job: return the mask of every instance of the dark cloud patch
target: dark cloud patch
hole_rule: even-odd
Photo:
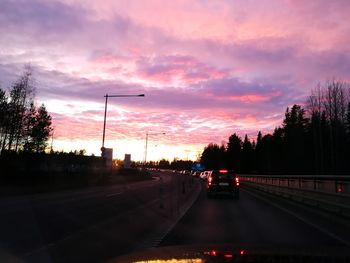
[[[7,33],[10,29],[13,33],[23,34],[22,33],[26,34],[33,33],[38,36],[52,35],[72,32],[78,33],[83,25],[83,21],[82,17],[87,14],[86,10],[73,6],[69,6],[57,1],[42,1],[36,0],[32,1],[22,0],[17,1],[5,0],[1,0],[0,17],[0,23],[7,26],[6,31]],[[2,31],[6,30],[4,27]]]
[[[163,82],[170,82],[175,79],[181,80],[188,85],[189,84],[200,81],[216,78],[221,78],[227,76],[230,72],[226,69],[218,69],[214,67],[201,62],[196,58],[191,56],[175,55],[170,55],[168,56],[146,57],[141,57],[137,62],[138,69],[136,73],[147,79]]]
[[[4,88],[2,89],[6,89],[10,88],[10,87],[19,76],[20,72],[22,72],[24,69],[23,65],[12,64],[4,63],[0,63],[0,87]]]
[[[229,45],[227,48],[233,53],[233,56],[242,60],[247,60],[250,62],[262,64],[268,64],[283,63],[293,58],[298,52],[295,46],[292,46],[291,43],[287,44],[286,39],[280,38],[279,39],[273,38],[262,38],[251,41],[247,41],[236,44],[232,46]]]
[[[94,18],[95,14],[93,10],[86,8],[82,5],[66,4],[59,1],[51,0],[53,1],[35,0],[32,1],[22,0],[17,1],[6,0],[1,1],[0,16],[0,33],[1,35],[0,44],[5,46],[12,42],[11,48],[24,48],[27,52],[31,52],[36,49],[60,54],[71,56],[84,54],[88,58],[90,50],[101,49],[115,49],[119,47],[122,50],[127,48],[130,42],[139,43],[140,38],[146,39],[148,36],[152,36],[156,30],[137,25],[126,16],[116,13],[113,17],[106,19],[98,19]]]
[[[311,71],[318,71],[319,75],[320,73],[326,78],[334,77],[343,78],[347,78],[349,81],[350,58],[350,54],[346,52],[342,52],[334,51],[328,50],[330,51],[324,51],[306,55],[303,59],[308,66],[309,64]]]

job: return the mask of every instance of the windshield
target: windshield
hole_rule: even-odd
[[[149,260],[184,259],[189,255],[195,260],[211,257],[220,261],[249,260],[244,255],[281,255],[293,257],[345,255],[350,243],[350,60],[349,51],[350,25],[349,21],[350,1],[284,1],[278,0],[244,1],[190,0],[186,1],[134,0],[0,0],[0,262],[123,262],[129,254],[135,261],[143,262],[146,251]]]

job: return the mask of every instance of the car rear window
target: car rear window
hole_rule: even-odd
[[[234,177],[234,173],[230,172],[213,172],[212,175],[212,177],[216,178],[225,179],[232,179]]]

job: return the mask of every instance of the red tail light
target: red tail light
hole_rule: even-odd
[[[239,186],[239,177],[235,177],[235,180],[236,186]]]
[[[212,177],[210,175],[208,178],[208,184],[211,185],[212,181]]]
[[[226,258],[231,258],[229,259],[233,258],[233,255],[231,254],[224,254],[225,259]]]

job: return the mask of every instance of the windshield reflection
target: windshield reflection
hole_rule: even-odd
[[[196,259],[165,259],[167,260],[161,259],[151,260],[139,261],[133,262],[136,263],[200,263],[204,262],[203,260],[199,258],[194,258]]]

